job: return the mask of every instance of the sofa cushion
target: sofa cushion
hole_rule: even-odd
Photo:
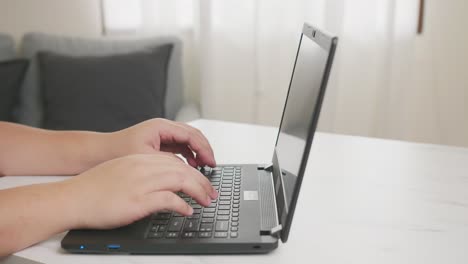
[[[44,128],[58,130],[86,130],[104,132],[116,131],[131,126],[148,119],[158,117],[164,117],[164,102],[166,90],[167,67],[173,45],[167,44],[151,50],[108,56],[83,56],[77,57],[67,56],[46,52],[40,52],[38,57],[44,106]]]
[[[4,34],[0,34],[0,61],[8,60],[13,58],[16,56],[15,51],[14,42],[12,37],[8,35]]]
[[[19,91],[23,78],[25,72],[27,68],[28,61],[23,59],[14,59],[16,60],[2,61],[0,63],[0,121],[13,121],[13,112],[14,106],[18,103],[18,99]]]
[[[28,33],[23,38],[21,45],[21,51],[23,55],[31,59],[31,64],[26,74],[21,93],[20,101],[20,107],[18,110],[18,121],[24,124],[35,126],[42,126],[43,108],[40,95],[38,68],[36,55],[40,51],[47,51],[59,53],[64,55],[79,56],[112,55],[122,54],[167,44],[173,44],[172,54],[169,60],[167,82],[167,89],[165,101],[165,118],[174,119],[184,100],[183,86],[182,61],[182,44],[179,39],[172,37],[157,37],[141,39],[109,39],[104,37],[95,39],[59,36],[39,33]]]

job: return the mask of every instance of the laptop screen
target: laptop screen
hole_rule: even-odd
[[[284,197],[286,208],[291,208],[294,197],[294,193],[300,183],[297,179],[301,177],[301,169],[303,165],[303,160],[309,156],[304,153],[308,150],[307,142],[312,140],[313,135],[318,119],[322,99],[327,80],[330,67],[329,63],[329,55],[334,52],[335,40],[314,29],[307,32],[307,24],[302,35],[297,54],[296,61],[292,76],[276,145],[276,155],[278,163],[281,168],[284,186]],[[330,48],[333,42],[333,49],[330,53]],[[280,217],[286,217],[283,211]]]

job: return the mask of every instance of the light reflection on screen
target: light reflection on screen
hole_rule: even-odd
[[[317,101],[322,80],[328,56],[328,52],[306,36],[302,36],[300,46],[287,100],[278,138],[276,149],[280,166],[285,173],[283,177],[285,185],[286,198],[290,208],[293,190],[300,167],[301,160],[305,149],[307,133],[311,123]]]

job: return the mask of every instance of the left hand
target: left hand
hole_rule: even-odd
[[[153,154],[159,151],[169,152],[182,155],[192,167],[205,166],[215,167],[216,163],[213,151],[208,141],[201,131],[184,123],[171,121],[166,119],[154,118],[143,122],[123,130],[118,131],[111,134],[113,138],[112,143],[114,148],[117,147],[119,156],[123,156],[133,154]]]

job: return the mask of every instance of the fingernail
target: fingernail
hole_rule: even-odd
[[[207,205],[210,205],[211,203],[211,199],[208,195],[206,201],[207,201]]]
[[[212,195],[211,193],[213,199],[216,199],[218,197],[218,193],[214,188],[212,191]]]

